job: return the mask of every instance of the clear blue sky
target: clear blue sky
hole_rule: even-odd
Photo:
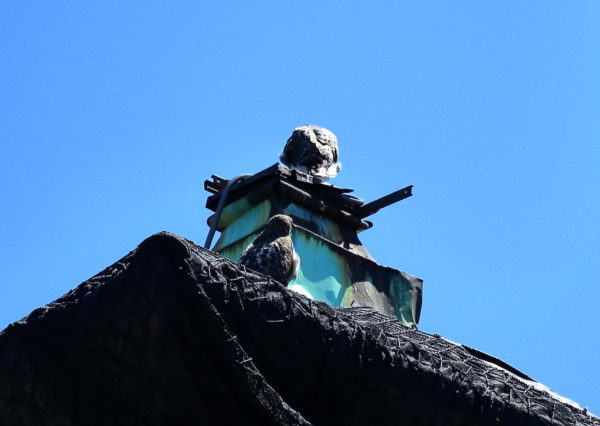
[[[333,184],[352,188],[367,201],[413,183],[415,196],[373,216],[375,226],[361,235],[364,243],[378,261],[424,278],[425,288],[421,329],[496,355],[560,393],[600,413],[600,318],[600,2],[518,1],[376,1],[368,3],[332,1],[28,2],[4,2],[0,8],[0,193],[2,208],[0,256],[0,329],[58,297],[126,254],[147,236],[165,229],[202,243],[206,234],[203,181],[214,173],[226,177],[258,171],[274,163],[293,127],[309,123],[323,125],[338,134],[343,170]]]

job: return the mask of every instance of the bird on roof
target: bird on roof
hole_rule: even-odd
[[[292,218],[286,215],[279,214],[270,218],[259,235],[244,251],[239,260],[239,263],[259,272],[270,276],[284,285],[286,285],[296,277],[300,261],[294,249],[291,237],[290,236],[293,224]]]
[[[304,125],[295,129],[287,141],[283,151],[280,157],[280,161],[291,169],[307,174],[311,175],[323,180],[327,180],[336,176],[341,169],[341,164],[338,160],[338,146],[336,136],[330,131],[322,127],[314,125]]]

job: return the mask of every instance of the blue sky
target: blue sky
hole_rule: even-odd
[[[338,134],[343,168],[334,184],[355,189],[357,195],[369,201],[412,183],[415,196],[372,216],[375,226],[360,236],[377,261],[421,277],[425,283],[421,329],[496,355],[560,393],[600,413],[599,321],[600,283],[600,6],[599,2],[471,1],[277,2],[206,1],[202,2],[3,2],[0,11],[0,193],[3,209],[0,224],[0,329],[61,295],[126,254],[148,235],[165,229],[202,243],[206,234],[203,181],[214,173],[225,177],[256,172],[274,163],[293,127],[309,123],[323,125]]]

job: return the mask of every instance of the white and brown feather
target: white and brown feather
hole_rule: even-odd
[[[296,277],[299,259],[295,252],[290,234],[292,230],[292,220],[289,216],[283,215],[275,215],[268,221],[263,230],[259,235],[244,251],[239,260],[239,263],[259,272],[263,273],[286,285]]]
[[[338,160],[338,145],[336,136],[330,130],[314,125],[305,125],[295,129],[288,140],[280,157],[281,162],[290,168],[319,178],[325,180],[335,177],[341,168],[341,164]]]

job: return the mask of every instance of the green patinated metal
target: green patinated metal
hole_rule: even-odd
[[[221,236],[218,241],[213,250],[220,251],[225,247],[230,245],[257,231],[270,218],[271,208],[270,200],[264,200],[253,206],[249,203],[247,199],[243,198],[225,207],[221,216],[218,227],[222,229]],[[231,259],[237,261],[239,254],[236,259]]]
[[[291,203],[283,209],[283,213],[290,216],[302,219],[312,224],[314,232],[326,239],[340,245],[343,240],[343,236],[339,227],[334,221],[300,206],[295,203]]]
[[[416,326],[419,319],[421,303],[422,280],[400,271],[377,264],[357,238],[357,233],[363,229],[357,229],[363,222],[351,217],[351,213],[343,211],[335,217],[336,210],[322,208],[327,199],[320,203],[305,198],[311,194],[313,187],[295,182],[278,168],[273,174],[264,173],[265,177],[233,191],[231,201],[227,201],[218,224],[221,235],[213,249],[230,260],[237,261],[247,246],[253,241],[269,218],[278,213],[283,213],[292,217],[294,221],[292,236],[294,247],[301,260],[297,278],[288,284],[288,288],[315,300],[323,301],[333,306],[349,306],[354,305],[371,306],[387,314],[394,315],[407,325]],[[289,189],[290,184],[298,186],[300,197],[296,197]],[[216,198],[210,197],[206,206],[214,209]],[[286,180],[285,189],[276,184],[281,180]],[[328,191],[329,187],[318,186],[315,190]]]
[[[346,289],[352,284],[346,272],[346,266],[344,260],[335,254],[324,240],[311,236],[308,232],[295,228],[292,237],[295,249],[300,257],[301,261],[298,275],[295,280],[288,284],[289,288],[304,294],[312,299],[324,301],[334,306],[340,306]]]

